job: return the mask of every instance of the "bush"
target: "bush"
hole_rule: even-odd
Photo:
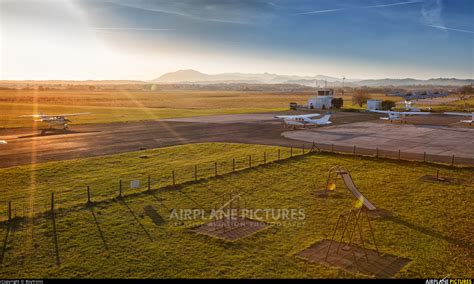
[[[332,101],[332,106],[337,109],[338,109],[342,108],[343,104],[343,98],[333,98]]]
[[[382,110],[390,110],[396,106],[394,105],[396,105],[394,101],[389,100],[385,100],[381,102],[381,106]]]

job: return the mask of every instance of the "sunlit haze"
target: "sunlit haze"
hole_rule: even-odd
[[[300,1],[279,0],[269,1],[224,1],[206,0],[186,1],[76,0],[1,0],[1,80],[83,80],[92,79],[149,80],[168,72],[184,69],[193,69],[212,74],[230,72],[261,73],[265,72],[298,75],[311,75],[322,74],[335,77],[362,78],[403,78],[410,77],[423,79],[443,77],[474,78],[474,41],[473,0],[447,0],[403,1],[398,0]]]

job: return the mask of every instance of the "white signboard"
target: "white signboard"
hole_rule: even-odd
[[[130,188],[134,189],[135,188],[139,188],[140,186],[140,181],[138,180],[132,180],[130,186]]]

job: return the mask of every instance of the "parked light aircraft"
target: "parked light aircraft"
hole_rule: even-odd
[[[4,140],[0,140],[0,144],[6,144],[8,143]]]
[[[469,120],[462,120],[459,122],[465,123],[469,123],[471,126],[474,121],[474,112],[470,113],[465,113],[449,112],[445,112],[443,113],[447,115],[451,115],[464,116],[471,117],[471,119]]]
[[[84,115],[90,114],[88,113],[81,113],[67,114],[47,115],[40,113],[41,114],[26,115],[20,116],[23,117],[30,117],[34,118],[34,121],[47,123],[49,125],[49,129],[51,129],[56,125],[61,125],[65,131],[66,130],[67,130],[69,125],[72,121],[67,118],[67,117]],[[44,132],[45,130],[41,131]]]
[[[294,129],[298,126],[303,126],[304,129],[306,125],[316,125],[318,126],[331,124],[332,122],[329,120],[331,116],[331,113],[328,113],[321,118],[317,119],[312,119],[321,115],[316,113],[314,114],[299,115],[281,116],[275,116],[275,118],[280,119],[282,119],[285,125],[286,126]]]
[[[389,110],[391,111],[375,110],[370,110],[370,112],[386,114],[388,114],[388,117],[382,117],[379,119],[386,120],[390,120],[391,123],[395,120],[401,121],[401,123],[405,123],[405,117],[409,115],[429,115],[433,113],[429,112],[409,111],[401,112],[395,111]]]

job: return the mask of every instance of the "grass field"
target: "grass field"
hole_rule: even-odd
[[[328,169],[335,164],[348,168],[363,193],[372,203],[393,213],[392,218],[378,219],[373,222],[379,249],[384,252],[412,259],[396,277],[444,278],[473,277],[473,261],[472,218],[468,212],[473,200],[472,169],[460,169],[417,163],[325,154],[304,156],[186,185],[177,189],[159,188],[170,184],[170,171],[176,168],[180,181],[192,178],[192,168],[196,164],[203,168],[203,175],[212,176],[214,161],[219,161],[219,169],[229,169],[232,158],[238,158],[238,169],[246,166],[246,156],[252,154],[256,162],[262,162],[263,151],[268,153],[268,160],[275,160],[277,148],[258,145],[208,143],[180,146],[101,157],[0,169],[0,195],[2,200],[20,200],[27,198],[28,204],[45,203],[50,192],[54,190],[61,208],[54,219],[46,216],[18,221],[9,228],[4,223],[0,231],[3,240],[1,276],[10,278],[23,277],[218,277],[365,277],[307,262],[293,256],[316,241],[329,237],[340,213],[354,206],[355,199],[338,183],[336,190],[338,198],[316,198],[314,192],[324,186]],[[299,226],[275,224],[255,234],[233,242],[210,238],[190,231],[195,224],[176,224],[168,220],[171,208],[217,208],[222,202],[220,195],[231,191],[240,192],[248,208],[301,208],[305,210],[305,224]],[[81,206],[86,201],[84,184],[91,184],[93,201],[117,195],[117,180],[121,178],[126,181],[124,193],[129,197],[99,203],[92,207]],[[465,184],[455,185],[421,181],[420,176],[434,173],[441,168],[441,175],[465,179]],[[154,180],[152,193],[138,193],[145,188],[128,190],[128,181],[133,178],[144,180],[149,173]],[[144,213],[144,206],[153,206],[166,222],[158,225]],[[288,150],[280,148],[285,156]],[[61,264],[56,266],[56,256]]]
[[[245,113],[288,110],[290,101],[300,104],[306,104],[309,97],[315,95],[310,92],[253,92],[219,91],[163,91],[143,92],[135,91],[131,92],[125,91],[68,91],[0,90],[0,128],[29,127],[34,126],[30,118],[20,118],[21,115],[37,113],[54,114],[85,112],[90,112],[90,115],[70,118],[75,124],[120,122],[209,115]],[[360,108],[352,105],[350,94],[344,97],[344,108]],[[385,97],[382,95],[377,95],[373,98]]]

